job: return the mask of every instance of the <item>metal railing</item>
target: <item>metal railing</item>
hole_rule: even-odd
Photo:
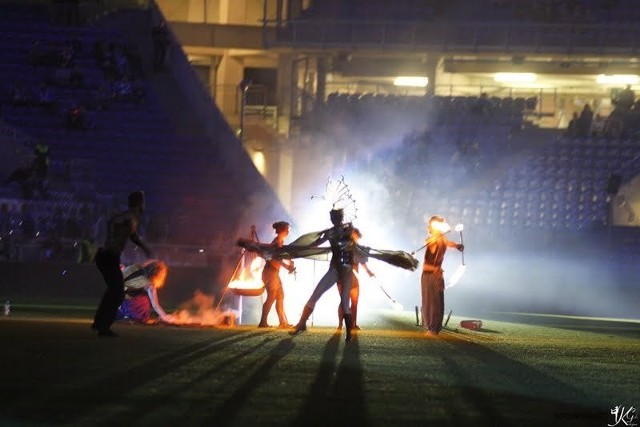
[[[608,25],[566,23],[560,24],[527,23],[433,22],[362,21],[326,20],[317,21],[313,20],[265,20],[263,24],[265,32],[265,43],[267,47],[284,46],[314,48],[366,48],[420,51],[463,52],[492,52],[524,54],[531,53],[583,54],[590,53],[631,55],[637,53],[640,43],[640,34],[633,26],[626,24]],[[275,27],[275,37],[266,37],[273,33],[269,30]]]

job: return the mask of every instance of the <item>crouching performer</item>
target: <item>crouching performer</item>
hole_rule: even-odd
[[[125,319],[146,324],[154,323],[151,312],[152,308],[158,316],[159,320],[166,323],[173,323],[173,317],[165,312],[159,302],[157,291],[164,285],[167,273],[167,267],[164,262],[156,260],[149,260],[143,264],[133,264],[124,268],[123,272],[125,289],[125,296],[121,305],[118,310],[116,318],[120,320]]]

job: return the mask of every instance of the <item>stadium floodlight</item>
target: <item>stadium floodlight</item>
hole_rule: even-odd
[[[611,85],[638,84],[640,81],[640,77],[637,75],[609,75],[601,74],[596,77],[596,83],[606,85]]]
[[[496,73],[494,76],[494,81],[502,83],[534,83],[537,79],[537,75],[534,73]]]
[[[428,77],[408,76],[399,76],[394,79],[394,85],[397,86],[421,87],[426,87],[428,84]]]

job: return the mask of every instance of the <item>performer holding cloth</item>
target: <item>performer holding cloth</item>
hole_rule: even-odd
[[[289,259],[277,260],[279,259],[267,259],[262,274],[262,280],[265,285],[267,293],[267,298],[263,305],[261,320],[258,327],[264,328],[268,327],[267,318],[274,302],[276,305],[276,310],[279,320],[279,328],[288,328],[292,326],[289,324],[284,311],[284,292],[282,282],[279,275],[280,267],[284,267],[288,270],[290,274],[295,271],[294,262]],[[289,235],[290,223],[283,221],[277,221],[272,226],[276,233],[276,236],[270,244],[277,248],[281,248],[284,243],[284,239]]]
[[[460,243],[456,243],[447,239],[445,235],[450,229],[444,218],[438,215],[435,215],[430,218],[428,225],[428,236],[425,247],[426,247],[421,278],[422,314],[424,326],[428,335],[436,335],[441,331],[443,322],[444,312],[444,290],[445,286],[442,265],[445,253],[448,247],[453,247],[462,252],[465,247]]]
[[[340,306],[343,312],[346,326],[346,341],[351,340],[351,333],[354,325],[350,303],[354,263],[361,263],[369,258],[378,259],[391,265],[413,271],[419,266],[419,261],[410,254],[404,251],[376,249],[359,245],[354,237],[354,227],[351,222],[355,216],[355,203],[343,179],[336,182],[329,180],[325,194],[321,198],[328,202],[331,207],[330,214],[331,228],[304,234],[290,244],[281,246],[267,245],[245,239],[238,239],[238,245],[261,256],[267,260],[290,260],[296,258],[302,258],[326,261],[331,256],[329,269],[319,281],[303,309],[302,315],[291,334],[296,335],[307,330],[306,323],[321,296],[336,283],[341,283],[340,296]],[[346,211],[349,207],[353,212]]]
[[[313,311],[317,302],[323,294],[339,281],[342,286],[340,294],[340,306],[342,310],[346,327],[346,341],[351,340],[352,320],[350,301],[350,296],[352,280],[352,266],[354,258],[355,243],[353,239],[354,226],[350,223],[343,224],[344,214],[342,209],[331,209],[330,216],[333,227],[322,233],[314,246],[320,245],[328,240],[331,248],[332,256],[329,269],[320,280],[303,309],[301,317],[292,334],[295,335],[306,331],[306,322]]]

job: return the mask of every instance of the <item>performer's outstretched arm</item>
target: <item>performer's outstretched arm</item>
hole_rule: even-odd
[[[154,310],[158,315],[162,321],[169,323],[173,322],[172,321],[172,317],[165,312],[161,306],[158,299],[156,287],[150,286],[147,289],[147,293],[150,299],[151,304]]]

